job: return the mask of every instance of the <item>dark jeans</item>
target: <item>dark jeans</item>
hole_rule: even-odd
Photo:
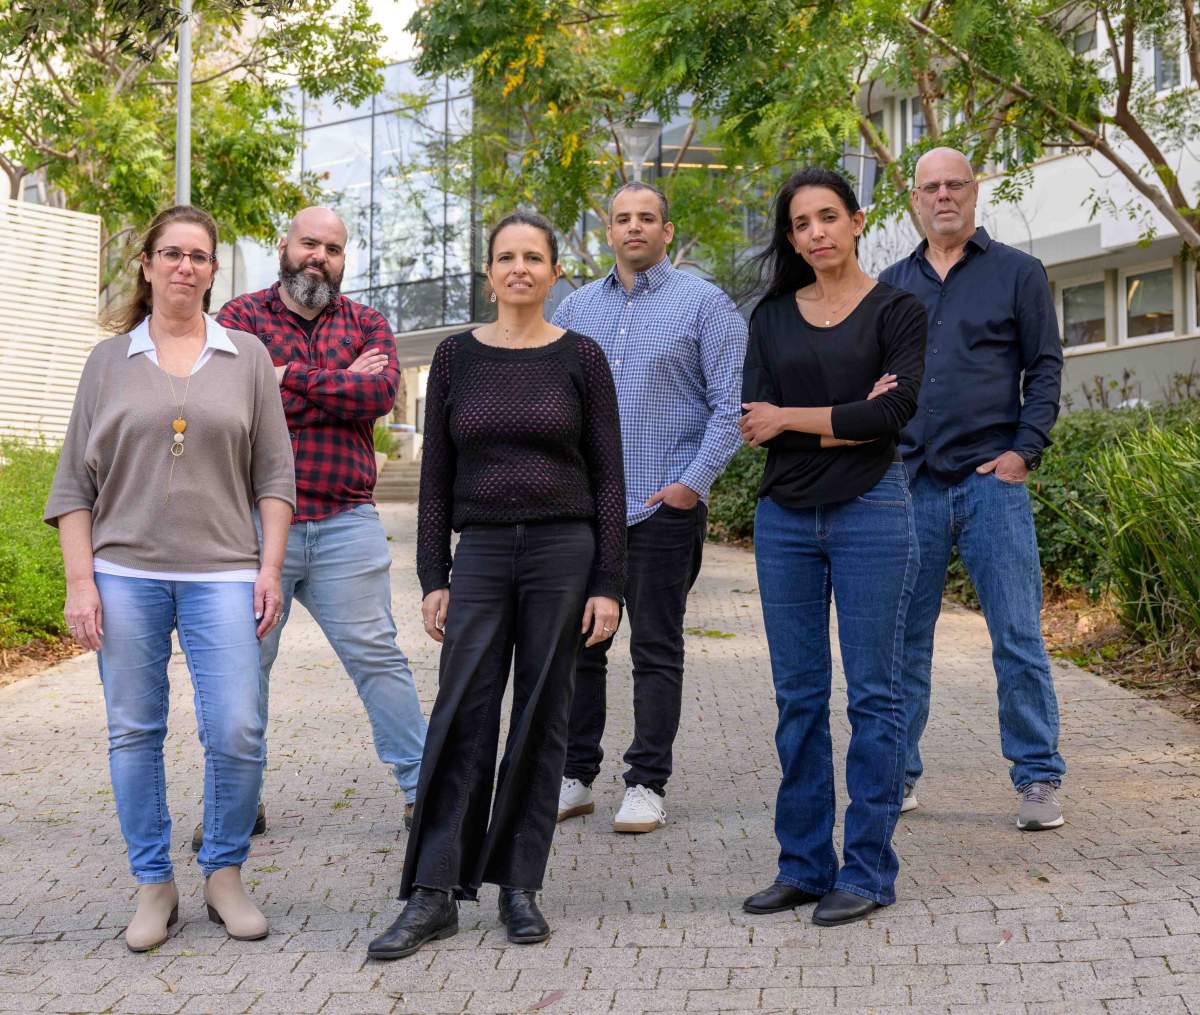
[[[893,902],[898,863],[891,841],[903,796],[904,750],[904,704],[901,685],[901,662],[905,620],[919,561],[912,506],[902,465],[897,462],[874,488],[854,500],[807,509],[789,509],[764,498],[758,504],[755,527],[756,563],[779,715],[776,739],[782,770],[775,820],[780,852],[778,880],[818,895],[837,888],[886,904]],[[836,809],[829,706],[831,689],[830,594],[836,602],[842,661],[846,679],[851,736],[846,759],[846,781],[849,798],[844,825],[844,862],[840,869],[833,839]]]
[[[465,527],[455,553],[437,693],[424,749],[412,830],[409,835],[400,898],[407,898],[415,886],[453,891],[461,898],[474,899],[482,882],[532,890],[540,890],[555,825],[566,747],[566,735],[585,594],[594,554],[594,529],[588,520]],[[511,667],[514,677],[512,712],[503,759],[496,773],[501,704]]]
[[[976,590],[990,634],[997,687],[1001,744],[1013,784],[1017,789],[1035,781],[1059,784],[1067,768],[1058,750],[1059,710],[1041,630],[1042,578],[1034,524],[1026,485],[1003,482],[994,475],[973,473],[948,489],[937,486],[922,469],[911,483],[921,557],[921,565],[906,628],[904,667],[904,688],[907,705],[907,785],[914,785],[924,771],[918,747],[929,715],[934,630],[940,613],[948,563],[955,544]]]
[[[633,740],[623,759],[628,766],[624,778],[627,786],[644,785],[662,794],[672,771],[672,751],[681,713],[684,655],[683,622],[687,596],[700,571],[706,527],[707,507],[702,502],[688,512],[663,504],[652,516],[628,529],[627,556],[628,575],[625,588],[633,672],[635,730]],[[574,703],[572,708],[565,775],[590,785],[599,773],[603,756],[601,744],[606,718],[606,671],[611,639],[581,652],[577,666]]]

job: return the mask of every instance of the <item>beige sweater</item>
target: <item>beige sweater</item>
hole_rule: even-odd
[[[296,506],[291,444],[273,365],[263,344],[251,335],[229,331],[238,355],[217,350],[191,378],[183,411],[187,423],[184,452],[171,467],[172,420],[178,415],[167,375],[143,353],[129,357],[130,335],[121,335],[100,342],[91,353],[82,374],[65,441],[44,515],[49,525],[71,510],[91,509],[93,554],[113,563],[142,570],[208,572],[257,568],[260,554],[251,509],[260,498],[275,497]],[[182,397],[186,379],[173,378],[176,399]]]

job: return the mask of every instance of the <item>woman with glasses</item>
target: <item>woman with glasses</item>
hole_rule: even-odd
[[[165,941],[178,916],[163,751],[167,722],[172,629],[176,630],[193,682],[198,733],[204,749],[204,842],[199,854],[208,917],[238,940],[265,938],[268,923],[244,890],[240,877],[255,819],[265,751],[259,704],[259,639],[279,623],[281,569],[295,497],[291,447],[273,365],[258,339],[222,328],[207,315],[216,268],[217,229],[210,215],[196,208],[181,205],[158,214],[144,238],[128,303],[112,320],[118,334],[97,344],[85,365],[44,518],[58,528],[67,578],[66,620],[77,643],[97,653],[107,712],[110,769],[117,812],[137,891],[137,910],[124,935],[130,951],[144,952]],[[254,511],[261,518],[261,551]]]
[[[763,258],[771,276],[766,295],[751,317],[743,386],[743,435],[750,445],[768,448],[755,522],[755,551],[761,600],[779,712],[776,741],[782,767],[775,822],[781,852],[775,883],[745,900],[747,913],[772,913],[816,901],[813,922],[827,927],[861,919],[878,906],[893,903],[898,861],[890,842],[902,801],[904,766],[904,705],[899,681],[904,624],[919,561],[912,508],[903,466],[897,455],[898,434],[915,412],[924,359],[926,313],[914,296],[871,279],[856,260],[865,217],[846,179],[825,169],[806,169],[787,179],[776,200],[773,239]],[[842,864],[834,847],[835,799],[829,711],[831,676],[829,613],[831,598],[836,602],[851,733],[845,768],[848,793]]]

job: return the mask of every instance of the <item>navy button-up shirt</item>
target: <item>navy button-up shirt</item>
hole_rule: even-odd
[[[1049,435],[1058,415],[1063,359],[1059,327],[1046,274],[1040,261],[1028,254],[993,240],[981,226],[968,241],[961,258],[942,280],[925,257],[927,241],[923,241],[912,254],[881,272],[879,280],[916,294],[927,310],[928,324],[924,375],[915,416],[902,434],[901,453],[912,477],[923,467],[937,484],[947,486],[961,481],[979,465],[1008,450],[1035,454],[1051,443]]]

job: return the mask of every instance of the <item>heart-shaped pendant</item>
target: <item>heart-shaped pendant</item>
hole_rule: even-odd
[[[181,434],[187,429],[187,422],[181,417],[173,420],[172,427],[175,432]]]

